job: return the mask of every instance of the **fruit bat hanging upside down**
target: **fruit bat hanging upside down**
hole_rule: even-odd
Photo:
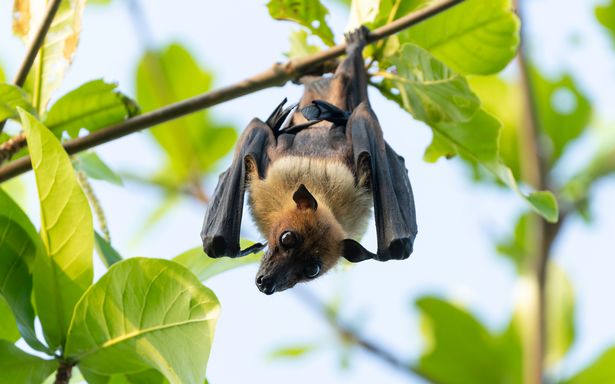
[[[325,273],[342,257],[350,261],[405,259],[411,254],[417,230],[413,194],[404,161],[384,140],[382,130],[368,100],[367,79],[362,52],[366,42],[367,29],[361,28],[347,35],[347,56],[340,64],[332,77],[305,77],[301,81],[306,86],[297,110],[292,106],[284,109],[285,99],[264,123],[256,118],[252,120],[240,137],[231,166],[221,175],[205,216],[202,232],[204,251],[211,257],[238,257],[259,251],[266,246],[259,243],[241,251],[239,244],[244,194],[248,188],[250,209],[259,231],[267,240],[267,249],[256,277],[256,284],[263,293],[270,294],[293,287],[296,283],[313,279]],[[373,201],[378,247],[376,254],[368,251],[357,240],[365,233]],[[292,111],[292,117],[284,124]]]

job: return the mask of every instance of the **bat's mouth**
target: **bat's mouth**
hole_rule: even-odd
[[[256,284],[259,290],[263,293],[267,295],[271,295],[277,292],[281,292],[294,286],[294,284],[290,285],[286,283],[281,283],[274,278],[276,277],[260,275],[256,279]]]

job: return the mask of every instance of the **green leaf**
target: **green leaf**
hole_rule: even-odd
[[[615,382],[615,371],[613,368],[615,365],[615,346],[608,349],[592,363],[587,367],[572,377],[562,381],[561,384],[584,384],[607,383]]]
[[[182,186],[189,181],[194,182],[203,173],[212,171],[216,162],[228,154],[238,137],[235,129],[228,125],[220,124],[213,119],[209,111],[201,111],[154,127],[150,130],[156,141],[164,150],[167,156],[168,167],[161,172],[168,178],[173,178],[176,184]],[[161,51],[151,51],[146,53],[139,63],[136,77],[137,81],[136,86],[137,99],[144,110],[148,111],[208,91],[212,85],[212,75],[201,69],[187,50],[178,44],[172,44]]]
[[[319,345],[315,344],[303,344],[299,345],[295,345],[278,348],[269,353],[269,359],[294,359],[302,357],[308,354],[313,352],[318,349]]]
[[[530,225],[531,216],[527,213],[523,213],[517,220],[512,236],[500,242],[497,246],[498,253],[506,256],[515,264],[518,272],[522,270],[528,257],[531,255],[531,247],[530,245],[532,241],[528,241],[528,236],[532,236],[535,232],[529,230],[528,226]]]
[[[535,96],[539,127],[550,143],[549,163],[553,165],[561,156],[568,145],[582,134],[590,122],[592,112],[591,105],[587,97],[583,95],[570,75],[565,75],[554,81],[545,78],[536,70],[532,70],[531,75],[533,89]]]
[[[278,20],[286,20],[295,22],[307,28],[315,35],[319,36],[326,45],[331,46],[335,44],[332,30],[331,30],[326,21],[326,17],[329,13],[328,9],[318,0],[270,0],[267,5],[271,17]]]
[[[122,260],[121,255],[113,248],[109,242],[102,237],[99,233],[95,231],[95,241],[96,249],[102,261],[105,265],[108,268],[114,264]]]
[[[465,78],[455,73],[433,57],[425,50],[413,44],[404,44],[397,55],[388,58],[395,67],[397,74],[385,73],[385,82],[389,82],[400,92],[398,97],[406,109],[417,119],[427,122],[428,124],[444,122],[462,122],[470,120],[479,108],[480,101],[470,88]]]
[[[510,0],[472,0],[463,2],[400,33],[400,41],[405,42],[413,42],[430,51],[435,57],[444,62],[458,72],[465,74],[492,74],[500,71],[514,58],[519,44],[519,20],[513,11]]]
[[[523,110],[521,90],[517,83],[508,82],[496,76],[474,76],[468,79],[471,87],[477,94],[481,100],[483,108],[489,113],[495,116],[502,124],[499,135],[498,145],[500,158],[512,171],[516,180],[520,179],[521,175],[520,162],[519,129],[523,123],[524,110]]]
[[[289,39],[290,44],[291,48],[287,55],[291,59],[298,58],[311,55],[321,50],[316,46],[312,45],[308,42],[308,33],[304,30],[296,30],[291,33]]]
[[[58,363],[53,360],[46,360],[27,354],[12,344],[4,340],[0,340],[0,371],[2,374],[0,377],[0,383],[13,384],[24,384],[41,383],[58,367]]]
[[[77,361],[79,366],[103,375],[132,373],[151,368],[158,370],[172,383],[202,383],[205,379],[205,371],[219,309],[218,300],[212,292],[201,284],[195,276],[178,264],[167,260],[138,258],[131,258],[113,265],[104,276],[87,291],[76,307],[68,338],[65,355]]]
[[[0,339],[5,340],[12,343],[18,340],[21,336],[14,316],[11,309],[5,300],[3,296],[0,296]]]
[[[615,0],[611,0],[611,2],[604,5],[600,5],[596,6],[595,10],[595,14],[598,21],[609,31],[615,43]]]
[[[17,107],[20,107],[32,113],[35,113],[33,107],[29,101],[29,97],[24,90],[16,86],[8,84],[0,84],[0,122],[10,118],[18,118]]]
[[[46,251],[47,257],[37,257],[34,268],[34,290],[38,313],[49,347],[56,348],[63,345],[75,304],[93,281],[92,257],[94,242],[92,216],[87,198],[79,186],[69,158],[57,138],[43,125],[31,115],[19,109],[23,128],[26,135],[41,205],[41,235]]]
[[[55,103],[51,107],[45,116],[43,122],[56,136],[60,137],[64,131],[71,137],[77,137],[81,128],[91,132],[118,123],[139,113],[139,109],[135,102],[125,95],[116,90],[118,84],[112,83],[106,83],[102,80],[94,80],[80,86],[63,96]]]
[[[193,274],[197,276],[200,281],[204,281],[214,276],[224,272],[241,266],[259,262],[262,256],[262,252],[238,258],[211,258],[206,255],[201,247],[196,247],[176,256],[173,260],[189,269]],[[244,248],[252,244],[252,242],[242,241],[240,245]]]
[[[516,382],[521,375],[518,362],[511,348],[510,340],[505,337],[494,336],[478,321],[469,313],[440,299],[429,297],[423,297],[417,301],[417,305],[421,311],[424,317],[423,327],[426,340],[426,348],[419,361],[418,370],[434,382],[451,383],[497,383]]]
[[[0,83],[5,83],[6,81],[6,77],[3,69],[0,65]]]
[[[565,356],[573,343],[575,336],[575,300],[573,287],[571,282],[566,273],[555,264],[550,262],[546,290],[546,354],[545,359],[547,365],[552,366],[561,361]]]
[[[89,177],[93,179],[106,181],[119,186],[123,185],[123,182],[120,176],[113,171],[96,153],[92,151],[87,152],[83,152],[77,155],[73,161],[73,164],[76,170],[85,172],[84,173]]]
[[[77,47],[81,30],[81,21],[86,0],[65,0],[61,3],[52,23],[26,82],[26,88],[33,97],[33,104],[38,113],[42,114],[53,92],[60,86],[66,71],[71,63]],[[30,45],[38,28],[41,24],[46,9],[45,2],[37,2],[29,0],[15,1],[15,6],[13,14],[13,32],[25,41],[26,45]]]
[[[40,351],[47,351],[47,348],[42,345],[36,336],[34,325],[35,312],[31,300],[33,283],[31,270],[36,258],[44,257],[44,249],[39,236],[36,230],[22,209],[0,188],[0,294],[11,309],[16,320],[20,331],[24,339],[31,347]]]

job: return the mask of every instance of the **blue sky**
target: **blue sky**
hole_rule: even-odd
[[[421,157],[432,136],[429,129],[372,91],[373,107],[390,143],[406,160],[416,197],[419,232],[414,253],[408,261],[386,263],[364,262],[348,271],[333,272],[305,287],[326,300],[341,292],[344,299],[344,311],[349,321],[362,320],[364,334],[404,357],[418,357],[422,346],[418,317],[412,301],[425,294],[437,294],[465,305],[492,329],[501,329],[509,319],[516,290],[513,266],[493,253],[493,240],[507,234],[514,219],[524,205],[509,191],[476,186],[470,182],[465,170],[456,160],[427,164]],[[270,296],[262,295],[254,286],[255,265],[220,275],[208,283],[222,302],[222,311],[207,373],[212,383],[266,382],[327,383],[407,383],[406,377],[362,352],[357,353],[350,371],[341,371],[331,343],[333,334],[324,321],[301,302],[292,290]],[[215,72],[217,86],[233,83],[269,67],[272,62],[285,60],[281,53],[288,49],[288,35],[293,25],[270,19],[263,1],[204,2],[183,0],[165,1],[141,1],[156,44],[162,45],[177,41],[185,44],[204,66]],[[595,223],[588,226],[576,218],[569,221],[554,249],[554,258],[572,278],[577,298],[577,338],[570,355],[559,368],[563,374],[572,372],[592,360],[604,348],[615,343],[615,312],[610,304],[615,287],[612,237],[615,232],[615,180],[602,181],[594,196]],[[553,75],[570,68],[591,97],[596,114],[591,132],[604,131],[614,119],[615,66],[613,44],[593,20],[594,1],[556,0],[527,1],[528,31],[533,37],[529,47],[539,66]],[[170,257],[198,245],[204,207],[191,202],[183,203],[141,242],[132,241],[147,214],[160,204],[156,193],[131,184],[122,188],[99,182],[93,182],[107,215],[114,244],[125,256]],[[124,2],[116,0],[109,7],[87,7],[79,51],[59,95],[95,77],[118,82],[121,90],[134,96],[133,76],[143,48],[136,36]],[[160,164],[160,153],[145,134],[136,134],[98,148],[100,156],[116,169],[149,172]],[[293,84],[236,99],[211,109],[221,119],[242,127],[254,116],[265,118],[281,98],[298,99],[302,90]],[[11,78],[25,50],[10,33],[11,2],[0,2],[0,63]],[[271,361],[265,356],[278,346],[324,341],[324,350],[298,361]],[[572,151],[559,171],[565,174],[584,164],[601,141],[588,134]],[[348,16],[333,5],[330,23],[339,38]],[[367,247],[375,250],[375,235],[372,227],[363,240]],[[30,196],[31,217],[37,223],[35,196]],[[22,178],[32,187],[32,174]],[[215,176],[206,186],[212,192]]]

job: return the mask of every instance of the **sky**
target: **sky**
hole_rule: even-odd
[[[506,235],[524,204],[510,191],[471,184],[466,171],[457,160],[428,164],[421,157],[432,136],[429,129],[374,92],[369,93],[389,144],[405,158],[415,194],[419,232],[412,257],[404,262],[363,262],[348,270],[333,272],[302,287],[326,301],[342,295],[345,320],[361,324],[362,334],[405,359],[418,358],[423,345],[418,314],[413,302],[423,295],[434,294],[464,305],[492,330],[503,329],[510,317],[517,288],[513,266],[494,253],[493,241]],[[320,316],[302,302],[295,289],[265,297],[253,284],[257,266],[248,266],[217,276],[208,282],[223,304],[207,372],[211,383],[267,382],[324,383],[422,383],[419,378],[409,378],[363,352],[355,353],[350,370],[341,370],[334,346],[334,333]],[[271,20],[263,1],[208,2],[181,0],[141,1],[156,47],[177,41],[187,46],[203,66],[215,72],[217,86],[230,84],[268,68],[273,62],[283,61],[293,24]],[[564,376],[579,369],[615,342],[615,311],[610,304],[615,287],[612,237],[615,232],[615,182],[612,178],[599,184],[593,201],[594,223],[588,226],[576,217],[568,222],[554,250],[554,260],[570,275],[577,299],[577,339],[566,359],[556,370]],[[532,37],[529,47],[539,66],[554,76],[569,68],[592,99],[597,117],[590,128],[596,132],[614,121],[615,66],[613,44],[593,20],[593,8],[597,1],[561,0],[526,0],[527,28]],[[114,245],[124,256],[171,257],[198,245],[204,207],[190,201],[183,202],[140,243],[133,240],[145,217],[161,203],[156,192],[131,184],[119,187],[100,182],[92,182],[107,215]],[[87,6],[78,54],[57,96],[95,78],[118,82],[120,90],[134,96],[133,76],[144,47],[135,32],[125,2],[114,0],[109,7]],[[161,155],[147,134],[135,134],[97,148],[101,157],[115,169],[148,173],[161,164]],[[216,106],[211,110],[219,119],[243,128],[254,115],[265,119],[280,99],[298,100],[302,89],[292,84],[281,88],[269,89]],[[25,49],[10,33],[10,1],[0,2],[0,62],[9,78],[13,76]],[[559,171],[566,175],[586,162],[600,142],[590,134],[571,150]],[[322,343],[322,350],[299,360],[285,361],[268,359],[267,355],[280,346]],[[348,18],[342,9],[332,5],[329,22],[339,39]],[[30,193],[28,211],[35,224],[39,220],[34,195]],[[370,228],[362,243],[369,249],[376,249],[374,229]],[[207,190],[212,191],[217,177],[207,182]],[[21,178],[32,187],[32,173]]]

